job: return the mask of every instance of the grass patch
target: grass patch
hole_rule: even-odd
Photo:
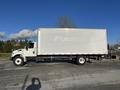
[[[12,53],[0,53],[0,60],[4,60],[10,58],[11,54]]]

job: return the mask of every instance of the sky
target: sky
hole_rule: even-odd
[[[59,17],[64,16],[68,16],[75,25],[76,27],[81,28],[105,28],[107,29],[108,41],[110,43],[116,43],[117,40],[120,40],[120,0],[0,0],[0,32],[5,33],[7,37],[10,35],[14,35],[12,34],[17,33],[23,29],[27,29],[34,30],[38,28],[51,28],[55,27]]]

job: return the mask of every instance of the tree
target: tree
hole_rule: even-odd
[[[61,16],[63,17],[58,18],[57,27],[60,28],[75,28],[75,27],[74,23],[70,20],[70,18],[66,16]]]
[[[0,41],[0,52],[4,52],[3,51],[4,42],[2,41]]]

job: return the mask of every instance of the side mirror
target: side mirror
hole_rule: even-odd
[[[28,50],[28,46],[25,46],[25,49]]]

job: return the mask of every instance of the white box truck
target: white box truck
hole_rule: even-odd
[[[77,64],[81,65],[85,64],[86,60],[90,59],[92,57],[97,57],[99,58],[103,56],[104,55],[108,54],[107,45],[106,29],[88,29],[70,28],[40,28],[39,30],[38,28],[37,39],[38,37],[37,42],[33,43],[31,43],[23,49],[16,50],[12,52],[11,59],[15,65],[20,66],[25,65],[23,64],[29,60],[29,59],[33,59],[38,60],[36,59],[42,60],[48,58],[46,59],[67,58],[71,60],[75,60],[77,63]]]

